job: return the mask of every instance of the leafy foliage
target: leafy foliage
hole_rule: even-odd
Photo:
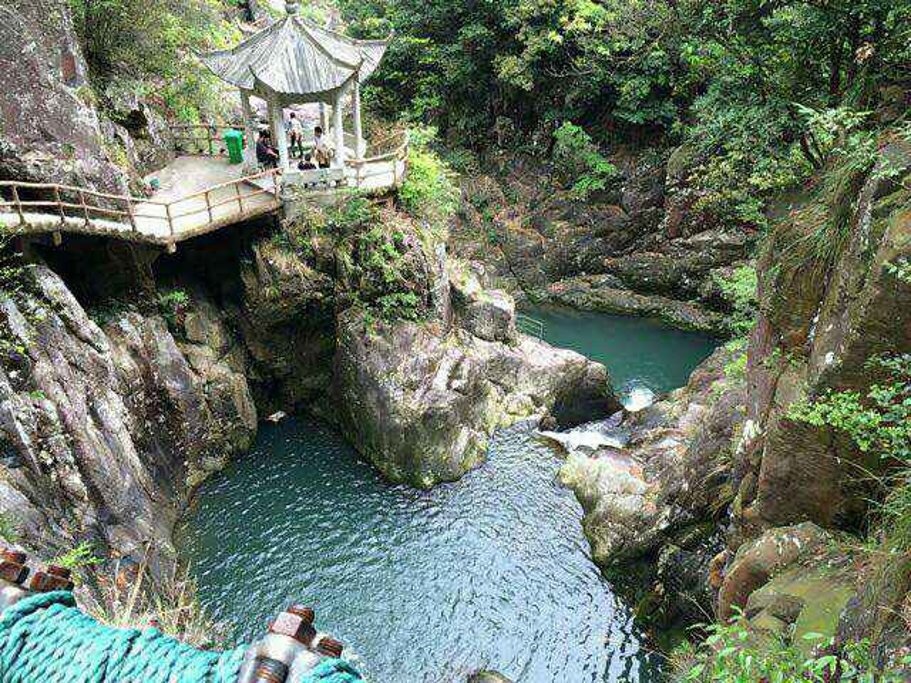
[[[412,143],[409,153],[407,174],[398,194],[399,201],[406,212],[416,219],[425,221],[433,228],[442,229],[453,214],[457,206],[457,192],[450,169],[429,146],[436,132],[431,130],[412,134]]]
[[[882,670],[874,661],[868,643],[863,641],[840,647],[820,634],[808,633],[803,637],[816,645],[811,656],[785,638],[759,640],[751,633],[743,620],[737,620],[729,624],[714,624],[704,627],[709,635],[698,648],[686,647],[674,654],[677,661],[684,663],[682,680],[691,682],[736,683],[758,681],[773,683],[811,682],[828,683],[834,681],[864,683],[898,683],[906,679],[899,671]],[[901,664],[905,666],[911,664],[911,657],[906,657]]]
[[[790,418],[821,427],[825,426],[846,433],[857,445],[861,451],[877,454],[883,458],[895,458],[911,464],[911,354],[900,355],[875,357],[868,362],[869,369],[885,374],[888,380],[871,385],[865,396],[853,391],[831,391],[812,401],[794,403],[787,414]]]
[[[168,324],[169,328],[173,331],[182,325],[190,302],[190,298],[186,291],[179,289],[172,289],[158,295],[158,308]]]
[[[0,513],[0,540],[1,540],[7,543],[15,543],[19,537],[15,521],[10,518],[9,515]]]
[[[758,282],[756,268],[750,265],[738,266],[729,276],[719,274],[714,277],[715,281],[732,310],[727,322],[733,334],[737,336],[742,336],[748,333],[755,323],[756,312],[758,304],[757,293]]]
[[[69,0],[75,24],[93,80],[102,91],[124,89],[158,102],[179,119],[194,122],[200,120],[200,108],[217,108],[218,82],[193,56],[192,50],[203,51],[227,47],[240,39],[239,30],[224,19],[225,3],[217,0]]]
[[[553,159],[563,183],[571,187],[571,194],[582,200],[586,200],[593,192],[605,190],[610,182],[618,175],[617,168],[602,155],[588,133],[581,127],[566,121],[554,133]]]
[[[547,0],[341,0],[340,5],[355,34],[378,38],[395,29],[397,37],[368,90],[367,99],[386,118],[402,117],[438,126],[447,140],[479,149],[513,140],[514,133],[534,156],[549,151],[554,132],[566,121],[587,131],[598,145],[652,137],[688,145],[691,153],[685,179],[697,220],[709,225],[731,223],[764,226],[765,201],[771,195],[798,182],[825,163],[832,149],[846,145],[849,137],[876,125],[869,113],[907,79],[911,50],[905,28],[911,20],[910,0],[853,0],[757,2],[750,0]],[[584,179],[578,189],[581,194],[600,187],[600,180]]]
[[[98,557],[94,554],[94,546],[88,541],[80,543],[65,553],[56,557],[53,561],[53,564],[73,570],[95,566],[101,563],[102,559]]]

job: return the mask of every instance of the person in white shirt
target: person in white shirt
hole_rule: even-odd
[[[303,126],[301,122],[297,117],[295,111],[290,114],[289,130],[290,148],[291,157],[295,156],[295,148],[297,151],[297,156],[303,157],[304,152],[303,145]]]
[[[326,141],[321,127],[317,126],[314,130],[314,139],[313,152],[314,158],[319,168],[329,168],[331,156],[329,147]]]

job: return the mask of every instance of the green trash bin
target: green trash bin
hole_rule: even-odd
[[[228,152],[229,159],[229,163],[234,164],[243,163],[244,160],[243,155],[243,134],[239,131],[235,129],[230,129],[224,132],[223,138]]]

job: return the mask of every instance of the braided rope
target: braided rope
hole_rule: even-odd
[[[77,609],[72,593],[60,591],[29,596],[3,611],[0,617],[0,683],[235,683],[247,646],[241,646],[223,652],[203,651],[179,642],[155,629],[118,629],[101,624]],[[298,683],[355,683],[363,680],[346,661],[327,658]]]

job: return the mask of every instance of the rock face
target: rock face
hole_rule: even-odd
[[[570,351],[561,350],[520,334],[514,343],[487,340],[460,328],[431,323],[366,324],[362,313],[352,309],[339,321],[335,379],[340,424],[352,443],[389,478],[427,488],[438,482],[455,480],[481,461],[493,428],[548,411],[565,426],[608,414],[620,407],[611,390],[606,368]],[[510,305],[499,307],[480,328],[494,338],[515,335],[513,317],[494,322]],[[457,317],[477,321],[477,299],[453,304]]]
[[[583,522],[596,562],[607,567],[654,553],[660,545],[672,540],[677,532],[693,523],[712,519],[722,512],[732,497],[730,478],[733,439],[742,426],[745,395],[743,377],[726,375],[726,369],[736,352],[721,348],[694,372],[687,386],[641,412],[628,415],[622,426],[631,432],[624,448],[605,447],[590,454],[578,452],[570,454],[560,472],[561,481],[575,492],[585,511]]]
[[[525,291],[534,298],[568,304],[585,309],[661,317],[673,324],[701,330],[726,332],[722,313],[730,311],[730,303],[707,294],[719,269],[748,259],[756,234],[749,226],[707,224],[696,214],[685,181],[687,170],[664,150],[650,150],[638,156],[621,150],[611,159],[624,176],[616,191],[579,202],[558,187],[540,163],[510,159],[498,180],[489,177],[473,178],[464,183],[461,219],[452,237],[455,252],[488,264],[509,288]]]
[[[609,275],[593,275],[568,278],[550,285],[542,296],[556,303],[580,309],[612,313],[647,316],[661,319],[670,324],[685,329],[690,329],[712,333],[723,329],[723,316],[691,302],[678,300],[655,294],[649,295],[640,294],[627,288],[616,277]]]
[[[65,0],[41,0],[28,3],[0,4],[0,155],[0,178],[77,186],[118,194],[138,193],[140,177],[163,167],[173,158],[174,142],[170,129],[162,115],[135,94],[136,84],[109,83],[101,93],[95,91],[88,77],[86,64],[78,42],[69,5]],[[99,98],[104,99],[105,107],[99,107]]]
[[[713,559],[725,544],[718,528],[733,496],[731,467],[733,446],[744,422],[745,384],[740,362],[743,350],[721,348],[695,370],[686,386],[638,413],[618,415],[613,430],[622,445],[607,445],[590,452],[570,451],[558,477],[573,491],[584,509],[583,528],[592,548],[593,558],[606,572],[617,577],[618,586],[639,602],[635,613],[641,621],[664,629],[703,621],[714,608],[714,592],[710,579]],[[634,567],[639,580],[632,582],[628,578]],[[643,596],[642,586],[651,587]]]
[[[260,240],[251,245],[251,258],[240,265],[241,306],[234,318],[250,357],[250,376],[253,381],[258,403],[271,412],[279,409],[288,410],[304,406],[329,389],[335,342],[335,283],[330,274],[307,263],[292,253],[277,247],[268,240]]]
[[[0,119],[0,178],[81,185],[116,192],[127,191],[127,177],[121,167],[111,160],[117,143],[114,127],[100,118],[93,104],[94,96],[86,78],[86,66],[76,39],[67,2],[63,0],[42,0],[37,2],[0,5]]]
[[[854,391],[864,395],[882,376],[867,362],[881,354],[911,353],[911,282],[895,268],[911,258],[911,194],[901,183],[911,170],[911,144],[896,141],[883,149],[884,161],[897,173],[886,179],[877,169],[845,179],[845,193],[833,195],[823,181],[783,217],[760,258],[761,313],[750,343],[748,371],[750,387],[748,422],[737,465],[739,490],[736,508],[738,527],[746,537],[755,535],[766,527],[810,520],[821,526],[854,529],[860,525],[871,494],[870,477],[856,477],[857,470],[880,472],[885,463],[864,453],[842,433],[793,418],[793,405],[824,395],[828,391]],[[834,216],[846,214],[841,241],[830,235],[832,254],[826,260],[800,253],[799,244],[813,244],[806,236],[814,227],[820,210]],[[831,169],[830,178],[846,170]]]
[[[508,344],[517,342],[515,302],[509,294],[501,290],[484,289],[475,275],[462,266],[455,264],[450,267],[450,288],[453,307],[457,310],[460,326],[474,336],[487,341],[500,341]]]
[[[86,313],[56,274],[41,265],[28,267],[27,281],[18,293],[6,292],[0,301],[4,354],[0,375],[0,425],[8,456],[0,466],[2,515],[19,523],[18,532],[44,551],[87,537],[116,553],[142,559],[150,540],[152,568],[172,554],[171,529],[190,485],[218,467],[230,453],[248,447],[256,430],[256,412],[245,378],[222,342],[226,330],[211,316],[192,338],[178,343],[162,318],[131,312],[118,313],[101,329]]]

